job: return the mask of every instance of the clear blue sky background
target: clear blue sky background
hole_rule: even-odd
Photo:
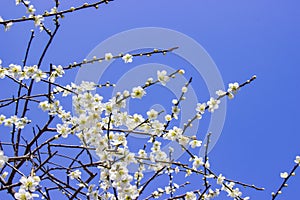
[[[210,155],[210,160],[215,171],[221,172],[227,177],[260,186],[265,187],[266,191],[262,192],[247,190],[246,194],[250,195],[254,199],[270,199],[272,191],[276,190],[281,183],[280,172],[291,170],[295,156],[300,154],[299,145],[300,137],[298,128],[300,120],[298,103],[299,99],[300,33],[300,22],[299,1],[293,0],[247,0],[243,1],[233,0],[219,1],[215,0],[205,1],[153,0],[149,1],[133,0],[122,1],[117,0],[96,10],[92,9],[67,15],[65,19],[61,21],[62,28],[58,34],[45,60],[64,65],[84,59],[92,49],[102,41],[114,34],[130,29],[151,26],[169,28],[183,33],[191,37],[205,48],[217,65],[225,84],[235,81],[241,82],[256,74],[258,79],[252,84],[243,89],[233,101],[228,101],[228,107],[225,125],[220,139]],[[29,30],[33,27],[32,23],[14,24],[9,32],[0,31],[0,58],[5,64],[21,62],[30,33]],[[23,16],[24,7],[15,7],[13,0],[0,2],[0,14],[4,19]],[[299,198],[300,176],[295,176],[288,182],[289,187],[284,189],[280,199],[287,199],[291,200]],[[34,64],[39,53],[43,36],[34,43],[30,64]],[[43,2],[41,7],[49,8],[53,1]],[[61,0],[62,6],[70,7],[69,1]],[[1,85],[0,97],[5,96],[4,85]],[[74,81],[74,77],[70,77],[66,82]],[[152,62],[156,61],[154,56]]]

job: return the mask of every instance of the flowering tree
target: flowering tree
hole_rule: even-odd
[[[212,133],[208,133],[205,143],[201,141],[199,132],[191,136],[185,134],[196,120],[200,120],[205,113],[212,113],[219,108],[220,101],[224,98],[232,99],[240,89],[255,80],[256,75],[241,83],[229,83],[226,91],[216,91],[216,95],[204,102],[197,104],[188,121],[181,128],[174,125],[180,114],[180,109],[192,80],[192,77],[180,88],[181,94],[179,98],[171,100],[172,108],[168,113],[157,110],[151,109],[145,113],[129,113],[124,109],[129,99],[143,99],[150,87],[157,84],[164,86],[177,77],[185,73],[183,69],[179,69],[173,72],[157,71],[157,77],[147,79],[143,85],[134,87],[130,90],[120,91],[114,96],[107,100],[101,95],[101,90],[106,87],[115,87],[109,82],[99,84],[85,81],[79,84],[71,83],[65,86],[59,82],[69,71],[97,62],[106,62],[117,59],[123,60],[125,64],[130,63],[142,56],[163,55],[176,50],[177,47],[140,52],[133,54],[128,53],[96,55],[90,60],[85,60],[65,66],[45,63],[44,59],[53,40],[60,28],[60,20],[70,12],[95,8],[105,7],[112,0],[104,0],[89,4],[85,4],[60,11],[60,3],[56,0],[54,7],[40,15],[30,1],[16,0],[16,5],[25,7],[28,16],[12,19],[0,19],[0,23],[7,32],[13,26],[26,21],[32,21],[48,38],[37,63],[29,66],[27,62],[31,47],[35,37],[35,31],[31,32],[23,61],[18,64],[8,64],[0,60],[0,78],[12,82],[17,86],[14,94],[0,100],[0,124],[6,134],[0,137],[0,145],[1,191],[5,191],[14,198],[20,200],[41,198],[50,199],[64,198],[69,199],[147,199],[158,198],[181,199],[211,199],[223,192],[233,199],[250,199],[242,194],[240,187],[258,190],[263,190],[263,188],[230,179],[215,171],[210,165],[207,151]],[[176,142],[186,156],[176,161],[173,156],[174,148],[170,147],[166,152],[160,147],[168,141]],[[280,174],[284,181],[277,191],[271,195],[274,200],[300,164],[300,157],[296,156],[295,165],[290,173],[285,172]],[[145,142],[137,142],[129,136],[140,135],[146,138]],[[161,180],[167,180],[166,184],[155,189],[148,187],[154,183],[160,185]],[[72,101],[73,111],[65,109],[63,103]],[[205,153],[202,157],[195,152],[202,146],[206,149]],[[194,183],[188,180],[191,175],[198,177],[198,181]],[[194,185],[191,190],[186,189],[189,185]],[[157,116],[163,116],[163,120],[159,120]],[[41,86],[37,91],[36,86]],[[131,165],[135,166],[133,171]]]

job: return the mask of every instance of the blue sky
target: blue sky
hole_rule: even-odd
[[[295,0],[265,0],[239,1],[235,0],[221,1],[214,0],[206,1],[201,0],[197,1],[160,0],[144,1],[133,0],[125,1],[116,0],[108,5],[100,6],[99,10],[91,9],[68,15],[61,22],[61,28],[45,60],[45,64],[51,62],[64,65],[84,59],[98,44],[114,34],[134,28],[151,27],[159,27],[171,29],[182,33],[194,39],[206,50],[216,64],[226,87],[229,82],[243,82],[256,73],[257,80],[241,90],[234,100],[227,102],[227,113],[224,127],[220,139],[210,154],[210,160],[215,171],[223,173],[227,177],[267,188],[264,192],[249,190],[244,193],[255,199],[270,199],[270,195],[281,183],[280,172],[292,169],[294,157],[300,154],[299,145],[300,137],[298,132],[299,110],[298,102],[300,81],[299,77],[300,23],[299,2]],[[30,29],[34,28],[31,23],[14,24],[9,32],[0,31],[0,58],[5,64],[21,62],[30,33]],[[0,3],[0,14],[4,19],[23,16],[24,7],[14,7],[14,0]],[[300,183],[300,179],[297,175],[288,182],[289,187],[284,189],[280,199],[296,199],[298,195],[297,190]],[[44,36],[36,30],[37,39],[33,46],[32,53],[29,60],[29,64],[35,64]],[[171,55],[165,58],[154,57],[150,60],[142,58],[136,63],[159,62],[165,64],[176,65],[173,61],[164,61],[163,59],[177,59]],[[193,71],[188,69],[188,63],[178,59],[178,66],[186,64],[187,73],[186,78],[193,75]],[[66,80],[61,81],[66,83],[75,80],[76,70]],[[195,77],[196,82],[192,87],[197,88],[196,83],[202,84],[201,77]],[[61,0],[62,7],[70,7],[70,2]],[[42,10],[52,5],[52,1],[41,5]],[[1,89],[0,96],[4,97],[7,91]],[[208,98],[206,90],[202,99]],[[108,74],[108,78],[115,77]],[[127,66],[133,67],[134,63]]]

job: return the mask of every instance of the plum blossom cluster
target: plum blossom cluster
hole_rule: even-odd
[[[45,28],[44,27],[43,23],[44,19],[43,15],[37,15],[35,14],[36,10],[33,4],[29,4],[32,3],[28,0],[24,1],[18,0],[16,0],[16,5],[20,5],[21,3],[25,6],[26,10],[26,11],[28,14],[28,18],[33,19],[34,23],[34,25],[39,27],[41,31]],[[12,26],[12,22],[9,23],[11,23],[8,29]]]
[[[36,65],[30,66],[26,66],[22,67],[21,65],[15,64],[11,64],[7,67],[3,67],[2,65],[2,61],[0,58],[0,79],[2,79],[8,76],[15,79],[20,81],[24,80],[33,79],[37,82],[47,78],[50,82],[54,83],[56,78],[58,77],[62,77],[65,73],[65,71],[61,65],[55,66],[57,65],[51,65],[52,70],[51,71],[50,75],[49,75],[45,72],[44,72]],[[133,59],[133,55],[127,54],[122,57],[125,63],[131,63]],[[160,75],[159,78],[161,78],[160,82],[164,85],[167,80],[169,80],[170,79],[165,77],[167,76]],[[104,59],[108,61],[112,59],[113,55],[110,53],[106,53]],[[74,65],[78,64],[75,61]],[[163,74],[167,72],[163,71],[162,71]],[[88,61],[82,61],[84,62],[82,63],[86,62]],[[163,79],[165,78],[166,80]]]
[[[18,129],[23,129],[25,126],[26,125],[30,123],[32,121],[26,118],[28,117],[19,118],[16,116],[15,115],[8,118],[5,115],[1,114],[0,117],[0,125],[3,124],[5,125],[3,126],[7,126],[10,127],[14,126]]]
[[[50,30],[46,28],[44,24],[43,23],[46,17],[56,16],[55,17],[55,23],[58,23],[58,19],[64,17],[64,13],[74,12],[76,10],[80,10],[84,8],[94,7],[94,8],[98,9],[100,4],[106,3],[104,4],[106,4],[112,0],[105,0],[99,1],[96,3],[91,4],[85,3],[82,6],[76,7],[71,6],[69,9],[60,11],[58,9],[59,3],[57,0],[57,4],[49,10],[45,10],[43,14],[36,14],[36,9],[32,3],[31,5],[31,1],[27,0],[15,0],[15,3],[18,7],[18,5],[22,5],[26,8],[26,12],[29,16],[24,16],[21,18],[14,20],[4,20],[0,15],[0,24],[3,24],[5,28],[5,31],[7,31],[11,28],[15,21],[16,22],[29,21],[27,20],[33,21],[35,26],[39,27],[40,31],[46,30],[47,34],[51,34]]]
[[[135,87],[130,91],[126,90],[118,93],[113,97],[107,101],[103,101],[103,97],[96,93],[92,93],[96,88],[96,84],[91,82],[83,82],[79,85],[71,84],[71,86],[61,87],[56,87],[54,93],[61,92],[66,96],[72,93],[65,94],[65,90],[72,90],[77,95],[73,95],[73,106],[76,114],[72,116],[70,112],[65,111],[58,100],[50,102],[44,101],[40,103],[40,108],[45,111],[48,111],[50,115],[56,115],[62,120],[62,124],[56,124],[57,137],[67,138],[71,134],[76,134],[86,148],[93,148],[102,164],[98,167],[101,172],[99,190],[90,190],[87,195],[98,196],[100,192],[109,198],[128,199],[134,199],[138,197],[144,189],[141,185],[146,169],[155,172],[171,167],[173,163],[171,155],[174,150],[171,147],[168,152],[163,151],[161,147],[163,141],[175,141],[185,149],[190,147],[195,148],[201,147],[202,141],[197,139],[196,135],[192,137],[185,135],[185,130],[176,126],[169,127],[169,122],[177,119],[180,112],[179,103],[185,99],[183,95],[188,91],[187,85],[182,87],[182,94],[181,99],[172,99],[173,107],[169,114],[164,114],[165,121],[160,121],[156,118],[162,113],[153,109],[146,112],[147,119],[139,113],[129,114],[126,110],[126,99],[131,98],[136,98],[141,99],[146,94],[146,88],[152,84],[159,83],[165,85],[170,78],[174,78],[176,73],[180,74],[184,74],[184,70],[179,70],[174,73],[169,74],[165,71],[158,71],[156,80],[149,78],[144,85]],[[207,199],[213,198],[218,195],[220,191],[226,191],[231,198],[241,197],[242,194],[238,188],[233,188],[234,183],[223,183],[225,177],[214,177],[222,187],[215,190],[209,190],[201,195]],[[192,163],[190,168],[185,172],[188,177],[192,172],[201,174],[200,168],[210,169],[210,163],[202,157],[193,156],[189,159]],[[213,112],[217,109],[221,99],[212,98],[206,103],[198,103],[195,115],[197,120],[202,118],[198,115],[204,114],[205,110]],[[148,143],[140,148],[137,152],[133,152],[129,146],[128,135],[140,134],[148,137]],[[152,193],[152,197],[160,197],[163,193],[172,194],[180,187],[174,183],[172,187],[166,186],[165,188]],[[81,175],[80,170],[69,172],[68,176],[72,179],[80,179]],[[129,167],[132,163],[139,166],[137,171],[133,176],[129,172]],[[194,199],[195,193],[187,193],[187,198]],[[178,166],[175,171],[179,172]],[[84,187],[92,188],[89,185]],[[111,193],[115,189],[116,193]]]
[[[25,176],[21,177],[20,181],[21,185],[17,193],[14,194],[15,199],[20,200],[32,200],[37,197],[39,197],[39,195],[35,193],[34,193],[39,186],[40,181],[41,181],[39,177],[34,175],[32,176],[27,177]]]
[[[276,198],[279,194],[282,194],[282,190],[284,187],[288,187],[287,181],[293,176],[297,175],[296,174],[295,172],[296,170],[300,165],[300,156],[296,156],[295,160],[294,161],[295,164],[293,168],[290,172],[281,172],[280,174],[280,178],[284,179],[283,180],[282,184],[280,186],[277,190],[276,192],[272,192],[271,195],[272,193],[272,200]]]
[[[148,168],[156,171],[164,167],[170,160],[165,152],[161,151],[161,142],[154,141],[149,155],[141,148],[137,154],[130,152],[128,145],[127,137],[124,132],[125,130],[129,134],[141,134],[148,135],[151,141],[157,137],[161,137],[172,140],[177,140],[185,146],[191,140],[182,134],[182,130],[176,127],[166,132],[164,124],[157,120],[158,112],[152,109],[146,113],[150,117],[146,119],[141,115],[136,113],[131,115],[121,109],[126,107],[126,98],[142,98],[146,93],[144,87],[140,86],[133,88],[131,92],[126,90],[118,94],[107,102],[103,102],[103,97],[98,94],[92,94],[91,91],[96,89],[94,83],[83,82],[80,86],[73,85],[74,91],[78,94],[73,97],[73,106],[78,115],[72,116],[63,110],[57,101],[50,103],[41,101],[40,106],[44,111],[48,111],[59,116],[62,120],[63,124],[57,124],[57,132],[63,137],[67,137],[69,133],[75,134],[79,137],[84,145],[88,147],[93,147],[100,160],[105,162],[104,166],[100,167],[101,171],[101,189],[108,194],[108,190],[112,187],[118,191],[118,198],[122,199],[129,198],[135,198],[139,195],[137,186],[133,183],[134,179],[141,180],[145,168],[142,164],[145,160],[149,160],[154,164],[148,164]],[[140,163],[140,170],[138,175],[133,176],[129,174],[128,167],[132,163]],[[194,139],[192,145],[193,147],[200,146],[201,142]],[[77,177],[76,171],[68,175],[72,177]],[[119,127],[125,128],[118,130]]]
[[[187,134],[187,130],[195,120],[201,120],[203,115],[207,111],[213,114],[218,109],[222,98],[226,96],[233,98],[241,87],[253,81],[255,77],[242,84],[236,83],[230,83],[226,92],[218,91],[216,97],[212,97],[207,101],[198,103],[190,119],[182,127],[177,124],[181,111],[181,106],[185,99],[192,79],[182,86],[180,98],[170,100],[171,108],[166,111],[151,109],[141,112],[129,113],[126,108],[129,98],[138,103],[150,93],[149,89],[152,85],[159,84],[164,86],[178,75],[182,75],[186,72],[181,69],[172,73],[162,70],[156,71],[156,77],[149,77],[143,85],[138,85],[130,89],[118,92],[112,98],[107,99],[97,90],[101,85],[91,82],[84,81],[80,84],[71,83],[65,86],[57,83],[58,78],[63,77],[67,70],[89,63],[105,60],[122,59],[124,63],[132,63],[135,56],[150,56],[154,54],[165,54],[177,48],[162,50],[155,49],[150,52],[135,54],[130,53],[115,55],[107,52],[102,59],[94,56],[92,60],[85,60],[79,63],[74,62],[67,67],[49,64],[50,72],[42,71],[40,64],[30,66],[26,65],[27,55],[22,66],[17,64],[11,64],[4,68],[0,59],[0,79],[9,78],[19,85],[19,91],[16,97],[7,100],[15,103],[15,113],[10,117],[0,114],[0,123],[12,128],[10,142],[0,142],[0,169],[10,171],[3,173],[0,180],[1,184],[0,190],[6,190],[17,200],[30,200],[40,197],[50,199],[52,191],[59,191],[69,199],[100,199],[120,200],[141,198],[148,199],[152,198],[197,199],[213,199],[223,192],[233,199],[244,199],[238,186],[260,189],[254,186],[230,180],[219,174],[213,172],[207,153],[202,157],[194,153],[200,148],[209,146],[209,139],[204,146],[200,134],[196,132],[191,136]],[[91,4],[85,3],[80,6],[64,10],[59,10],[59,2],[55,1],[55,6],[42,14],[37,14],[37,8],[27,0],[15,0],[16,5],[23,5],[28,15],[22,18],[13,20],[5,20],[0,17],[0,24],[4,25],[6,31],[15,23],[25,21],[31,21],[49,36],[48,44],[50,45],[60,25],[59,20],[67,13],[91,7],[97,8],[101,4],[107,4],[110,0],[99,1]],[[32,126],[32,130],[24,129],[25,125],[32,122],[25,117],[17,117],[23,105],[22,116],[33,109],[27,105],[37,105],[40,109],[48,114],[46,123],[41,126],[36,124]],[[175,179],[178,174],[188,178],[195,175],[199,177],[199,182],[204,181],[193,191],[186,191],[182,190],[189,182]],[[183,162],[174,159],[174,147],[170,147],[166,150],[163,145],[173,142],[179,146],[178,150],[183,152],[188,158]],[[162,176],[167,178],[165,185],[153,190],[149,190],[149,184]],[[33,94],[33,85],[41,82],[48,84],[47,91],[42,94]],[[74,113],[64,108],[64,100],[58,98],[62,96],[71,99]],[[52,17],[56,29],[52,32],[46,27],[44,22],[47,17]],[[143,136],[144,142],[133,142],[130,138],[135,135]],[[46,47],[39,60],[43,60],[48,47]],[[23,171],[31,170],[30,176],[25,176]],[[70,155],[57,149],[70,150]],[[136,168],[133,173],[131,169],[132,165]],[[105,86],[115,86],[107,82]],[[300,163],[300,158],[296,158],[296,162]],[[79,140],[80,144],[72,142]]]
[[[216,91],[217,96],[218,96],[217,98],[211,97],[210,100],[205,103],[198,103],[197,106],[196,110],[198,113],[198,118],[201,118],[201,115],[204,114],[205,110],[208,109],[208,111],[213,113],[215,110],[219,108],[220,100],[221,97],[228,96],[229,99],[233,99],[234,98],[234,94],[238,94],[237,93],[240,88],[239,83],[235,82],[236,83],[229,83],[227,92],[220,90]],[[254,78],[256,78],[256,76],[251,77]]]
[[[9,22],[4,24],[5,30],[6,31],[8,31],[11,27],[13,24],[13,22]],[[4,22],[4,20],[0,15],[0,22]]]
[[[236,198],[242,195],[239,189],[234,187],[235,182],[224,183],[225,177],[217,177],[211,171],[208,159],[191,154],[188,149],[201,148],[202,142],[197,135],[189,136],[185,134],[186,128],[190,126],[195,119],[201,119],[206,110],[212,113],[219,108],[220,98],[236,93],[239,88],[239,84],[229,84],[228,93],[224,92],[216,98],[212,97],[205,103],[198,103],[195,111],[195,116],[182,128],[175,126],[170,126],[170,122],[177,120],[181,110],[180,103],[185,100],[185,95],[188,91],[189,80],[181,89],[181,98],[172,100],[173,107],[168,113],[164,113],[165,122],[158,120],[158,116],[163,114],[159,111],[151,109],[144,114],[136,113],[130,114],[125,110],[127,98],[141,99],[147,94],[146,89],[154,84],[160,84],[164,86],[177,74],[185,74],[183,69],[170,74],[163,70],[157,72],[157,79],[149,78],[144,85],[120,92],[106,102],[101,95],[94,93],[98,84],[83,81],[80,85],[72,84],[65,86],[56,85],[48,97],[48,100],[40,101],[39,106],[43,111],[47,111],[51,117],[57,116],[61,119],[61,123],[56,124],[56,132],[55,139],[66,138],[70,135],[76,135],[81,141],[83,148],[93,149],[98,157],[100,174],[99,186],[95,188],[92,184],[88,185],[80,180],[82,172],[78,169],[69,171],[67,175],[71,179],[79,181],[79,186],[88,189],[86,195],[95,199],[105,197],[109,199],[136,199],[145,191],[145,187],[142,183],[146,172],[150,171],[159,174],[164,172],[172,177],[174,173],[184,171],[186,177],[193,173],[205,176],[205,184],[208,184],[207,178],[217,179],[217,184],[222,185],[214,190],[206,186],[208,192],[188,192],[183,196],[187,199],[195,199],[201,197],[208,199],[218,196],[221,190],[227,192],[229,197]],[[37,65],[21,67],[20,65],[10,64],[8,68],[0,67],[0,77],[3,78],[7,76],[19,81],[33,79],[38,82],[47,78],[49,84],[55,83],[57,77],[62,77],[65,72],[62,66],[51,65],[52,71],[48,74],[41,71]],[[182,148],[182,150],[190,153],[190,163],[183,166],[179,165],[182,169],[176,168],[175,172],[169,169],[176,163],[171,156],[175,149],[169,148],[169,152],[162,150],[162,144],[167,141],[177,142]],[[41,180],[38,176],[23,177],[19,180],[22,184],[18,192],[13,195],[17,199],[32,199],[38,195],[34,193]],[[0,122],[7,126],[14,125],[20,129],[30,122],[26,117],[19,119],[15,116],[8,118],[1,114]],[[148,137],[148,143],[140,146],[137,151],[132,151],[128,137],[136,134]],[[153,192],[152,196],[156,198],[164,194],[173,195],[182,187],[170,180],[171,184],[162,189]],[[55,95],[61,93],[64,97],[73,94],[72,99],[75,114],[65,110]],[[121,57],[126,64],[132,62],[133,55],[127,54]],[[133,175],[129,171],[129,166],[133,164],[137,165],[138,169]],[[105,56],[105,60],[110,60],[114,57],[108,52]],[[30,14],[35,11],[33,7],[28,7]],[[204,175],[201,168],[205,171]]]
[[[16,0],[15,3],[17,5],[23,4],[26,9],[26,13],[28,14],[27,19],[32,19],[30,20],[34,21],[34,25],[37,27],[39,27],[40,31],[44,30],[44,24],[43,26],[44,16],[39,14],[37,15],[35,14],[36,10],[36,9],[33,4],[29,4],[32,3],[28,0],[20,1],[22,0]],[[13,22],[9,20],[8,22],[4,24],[5,28],[5,31],[7,31],[12,27],[13,23]],[[56,7],[53,7],[51,10],[50,14],[54,14],[56,10]],[[5,22],[5,21],[0,15],[0,22]],[[23,18],[24,19],[26,19],[25,15]],[[47,13],[49,14],[49,12],[44,12]]]
[[[226,183],[223,185],[221,190],[223,190],[227,192],[229,197],[236,198],[241,197],[242,193],[239,189],[240,188],[233,188],[235,185],[235,183],[231,182],[227,183]],[[246,197],[242,199],[247,200],[250,199],[248,198],[250,197]]]
[[[54,82],[57,77],[61,77],[65,73],[61,65],[56,66],[54,65],[52,66],[53,70],[50,75],[49,78],[46,73],[39,69],[37,65],[29,66],[24,66],[23,69],[20,65],[16,64],[11,64],[6,68],[1,66],[2,62],[0,59],[0,79],[2,79],[6,77],[4,76],[8,76],[15,79],[20,81],[24,80],[33,79],[37,82],[41,81],[43,79],[48,78],[50,82]]]

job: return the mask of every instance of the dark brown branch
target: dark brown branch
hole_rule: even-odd
[[[89,4],[86,3],[81,6],[74,8],[72,8],[55,13],[44,13],[42,16],[45,18],[53,16],[58,16],[62,17],[65,14],[80,10],[93,7],[98,8],[99,5],[104,3],[106,4],[114,0],[103,0],[95,3]],[[33,17],[24,17],[16,19],[13,19],[5,20],[1,22],[0,23],[1,24],[5,25],[11,22],[13,23],[29,21],[34,21],[35,19],[34,15]]]

